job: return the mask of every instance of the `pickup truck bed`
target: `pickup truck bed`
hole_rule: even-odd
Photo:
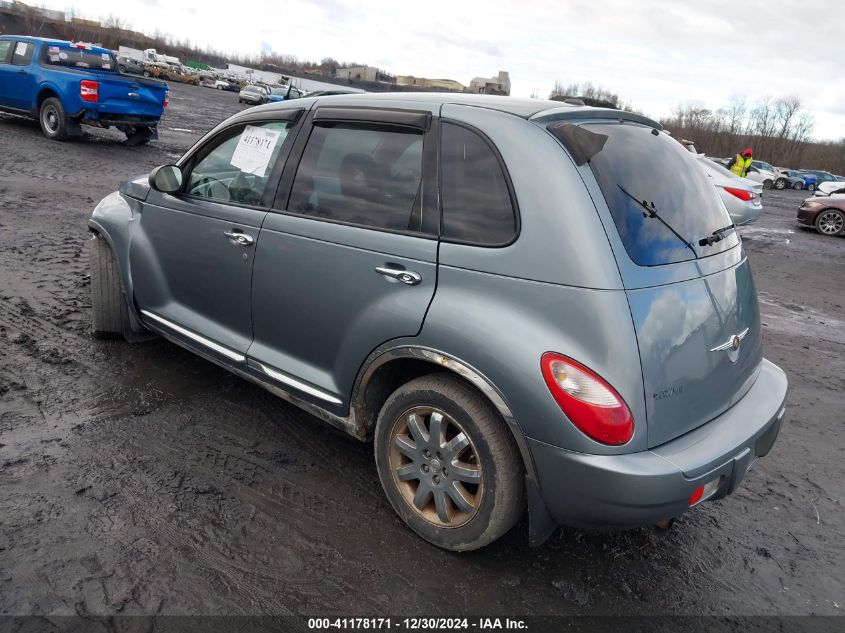
[[[124,75],[117,70],[117,62],[111,51],[92,46],[42,38],[0,35],[0,110],[37,118],[46,137],[58,140],[80,133],[80,126],[116,127],[127,135],[127,143],[137,145],[157,137],[157,126],[167,104],[168,87],[166,83],[152,79]]]

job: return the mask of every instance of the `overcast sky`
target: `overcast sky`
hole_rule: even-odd
[[[815,119],[814,136],[824,139],[845,138],[845,2],[841,0],[790,1],[656,0],[453,0],[449,2],[410,2],[399,0],[240,0],[233,2],[166,0],[40,0],[50,8],[64,10],[71,4],[86,17],[97,18],[118,11],[138,30],[150,33],[157,29],[198,44],[253,55],[268,46],[276,52],[314,60],[329,56],[342,61],[366,62],[392,73],[455,79],[467,85],[474,76],[493,76],[500,70],[510,71],[513,96],[548,95],[556,80],[567,83],[587,81],[610,89],[652,117],[666,116],[676,104],[694,99],[715,110],[733,95],[745,95],[750,102],[768,96],[798,95]]]

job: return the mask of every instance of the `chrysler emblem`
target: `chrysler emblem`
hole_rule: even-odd
[[[729,358],[732,363],[736,362],[738,358],[738,352],[740,348],[742,340],[745,338],[749,331],[749,328],[746,329],[732,336],[725,342],[711,349],[710,352],[729,351]]]

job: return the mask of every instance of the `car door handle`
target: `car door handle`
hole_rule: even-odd
[[[400,269],[384,267],[376,267],[374,271],[386,277],[395,279],[408,285],[418,285],[422,280],[421,275],[416,272]]]
[[[254,239],[253,237],[242,232],[236,231],[225,231],[224,234],[229,240],[232,245],[247,247],[254,245]]]

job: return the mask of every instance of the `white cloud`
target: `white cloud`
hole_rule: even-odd
[[[714,109],[726,103],[731,94],[745,94],[751,102],[765,96],[798,95],[815,117],[817,138],[845,137],[843,70],[845,40],[839,35],[845,20],[845,4],[839,0],[819,0],[808,8],[789,0],[768,0],[765,4],[722,0],[687,3],[674,0],[525,0],[474,0],[424,5],[386,0],[242,0],[238,3],[124,0],[118,6],[111,0],[76,0],[75,6],[90,17],[100,17],[119,10],[136,28],[150,33],[157,29],[202,45],[249,54],[258,54],[264,41],[276,51],[314,60],[326,56],[380,66],[392,73],[452,78],[467,84],[474,75],[493,75],[499,70],[510,71],[514,96],[529,96],[535,88],[544,97],[558,79],[566,83],[587,80],[610,89],[655,117],[667,115],[676,104],[697,99]],[[50,8],[64,9],[68,0],[46,1]]]

